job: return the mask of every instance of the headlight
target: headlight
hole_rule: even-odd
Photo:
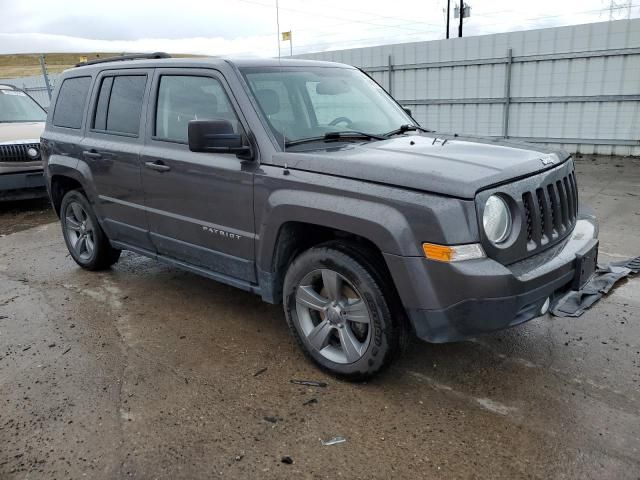
[[[39,156],[39,152],[37,148],[31,147],[27,149],[27,154],[30,158],[35,159]]]
[[[496,195],[492,195],[488,199],[485,205],[483,217],[483,226],[486,236],[492,243],[497,244],[506,240],[511,232],[512,223],[510,210],[505,200]]]

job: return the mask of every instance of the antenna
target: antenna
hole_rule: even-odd
[[[280,1],[276,0],[276,19],[277,29],[278,51],[278,60],[280,71],[282,74],[281,51],[280,31],[279,18],[279,2]],[[283,138],[283,150],[286,151],[286,130],[283,124],[283,130],[282,134]]]
[[[281,55],[280,37],[279,16],[279,4],[278,0],[276,0],[276,18],[277,30],[278,50],[278,58],[280,61]]]

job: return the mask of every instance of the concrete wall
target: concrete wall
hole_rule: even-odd
[[[453,39],[362,48],[300,55],[295,57],[341,62],[363,68],[405,106],[412,108],[415,117],[422,125],[436,130],[498,137],[505,136],[536,142],[554,144],[573,152],[627,155],[640,155],[640,19],[626,20]]]

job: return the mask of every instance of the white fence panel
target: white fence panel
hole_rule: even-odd
[[[574,152],[628,155],[640,155],[640,19],[634,19],[482,36],[305,54],[296,57],[340,62],[363,68],[401,103],[412,109],[415,118],[423,125],[437,130],[477,135],[523,139],[529,141],[556,145]]]

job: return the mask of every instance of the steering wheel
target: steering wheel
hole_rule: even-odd
[[[336,118],[329,123],[330,126],[335,126],[341,122],[345,122],[347,127],[349,127],[353,124],[352,120],[347,117],[342,116]]]

